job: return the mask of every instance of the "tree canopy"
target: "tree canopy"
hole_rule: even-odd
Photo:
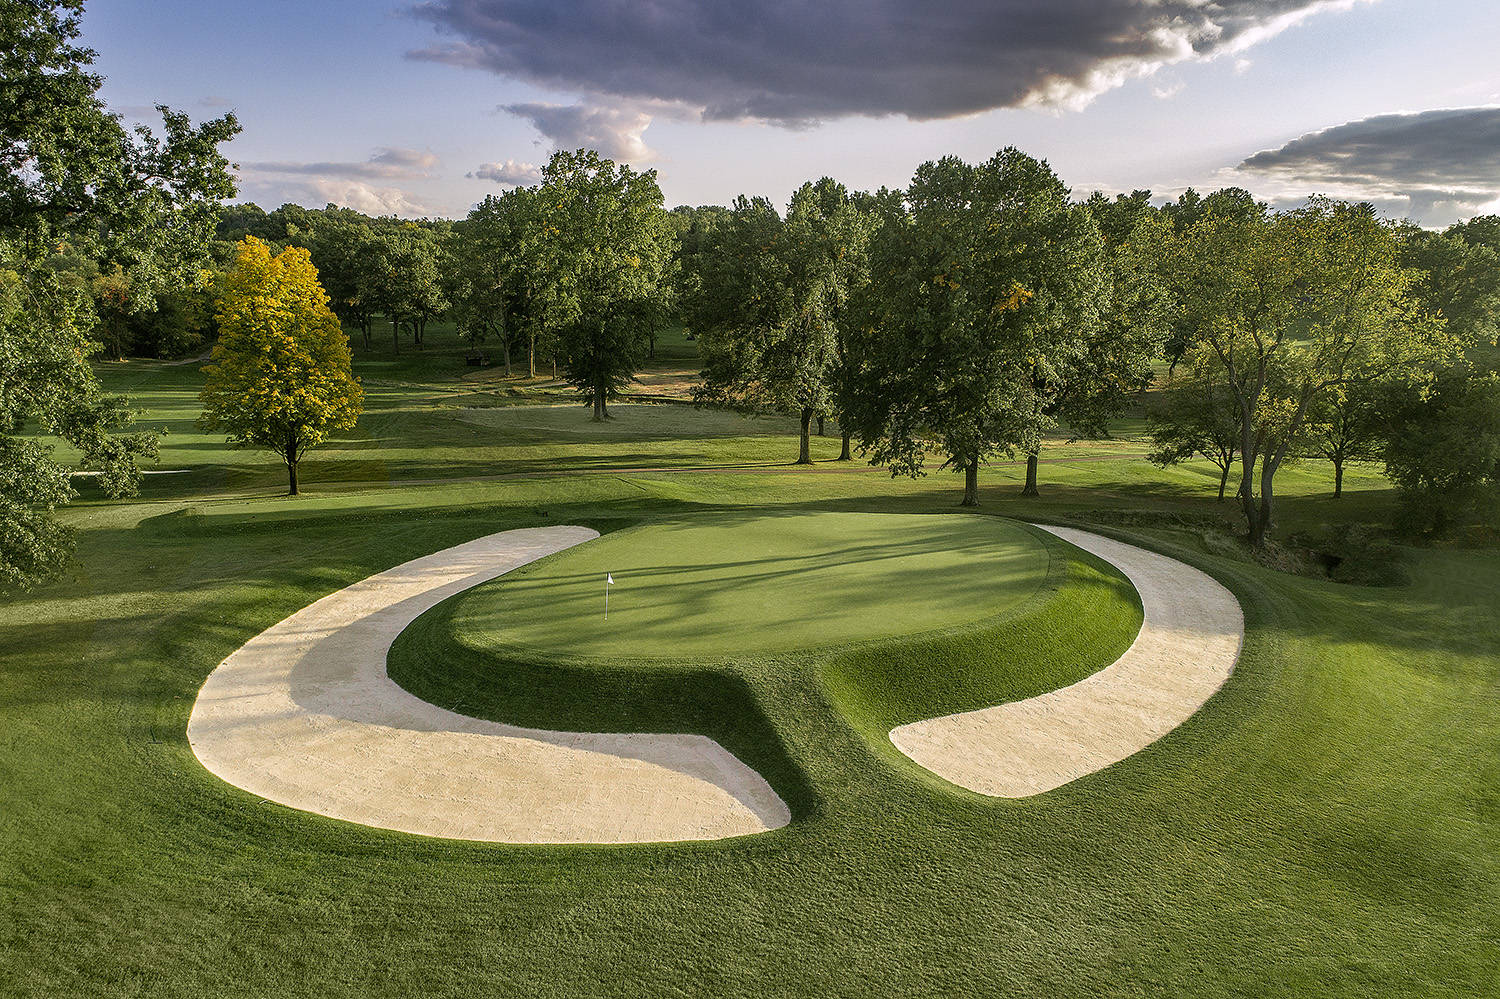
[[[88,361],[100,347],[92,336],[97,320],[90,274],[105,276],[112,304],[119,304],[122,322],[166,292],[192,285],[206,256],[219,201],[235,190],[219,146],[239,130],[232,114],[195,127],[185,115],[160,105],[161,132],[142,125],[128,131],[97,94],[103,79],[90,69],[96,53],[80,44],[82,0],[0,0],[0,508],[0,587],[30,586],[61,568],[69,550],[67,536],[50,517],[51,508],[73,497],[67,474],[53,459],[50,447],[13,436],[27,425],[57,434],[77,446],[107,495],[128,495],[138,483],[137,461],[155,456],[154,436],[121,432],[130,415],[126,401],[103,394]]]
[[[1274,475],[1296,451],[1319,405],[1350,386],[1439,361],[1456,347],[1440,320],[1424,311],[1410,293],[1418,275],[1401,266],[1396,227],[1377,219],[1371,207],[1316,198],[1300,210],[1276,213],[1260,205],[1252,212],[1210,210],[1179,234],[1169,264],[1188,339],[1187,350],[1196,363],[1216,367],[1227,390],[1224,398],[1239,421],[1240,499],[1253,544],[1262,544],[1274,517]]]
[[[1036,451],[1051,401],[1099,327],[1106,286],[1102,236],[1090,212],[1070,202],[1067,189],[1045,163],[1008,148],[984,164],[971,165],[953,157],[921,165],[904,195],[879,199],[883,218],[870,247],[870,281],[851,340],[850,420],[861,447],[895,474],[921,475],[926,452],[934,446],[945,455],[944,465],[966,473],[963,505],[978,504],[978,467],[992,455]]]
[[[607,418],[607,403],[632,381],[645,353],[644,316],[662,287],[673,254],[675,234],[653,171],[638,172],[586,150],[556,152],[548,162],[537,190],[536,223],[529,229],[529,254],[543,279],[537,295],[546,327],[554,335],[563,378],[593,410],[596,421]]]
[[[290,494],[298,494],[298,463],[334,430],[352,427],[362,409],[362,392],[352,373],[347,339],[330,308],[307,249],[292,246],[273,257],[265,242],[247,236],[225,281],[218,309],[220,336],[205,371],[203,425],[209,429],[225,431],[234,445],[266,449],[280,456],[287,466]]]

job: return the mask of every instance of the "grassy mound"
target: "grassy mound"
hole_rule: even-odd
[[[426,700],[473,715],[529,726],[592,731],[688,731],[711,735],[772,782],[795,809],[813,804],[808,776],[790,763],[782,742],[799,724],[776,689],[828,697],[882,755],[892,752],[886,732],[900,722],[1031,696],[1075,681],[1110,663],[1131,643],[1142,619],[1134,590],[1118,571],[1056,538],[1016,522],[990,517],[815,512],[797,515],[702,514],[663,520],[616,532],[454,597],[414,621],[392,647],[387,666],[394,680]],[[607,627],[602,617],[602,586],[607,566],[617,579]]]
[[[463,597],[454,625],[466,643],[476,647],[523,649],[552,658],[603,657],[720,660],[856,642],[949,627],[1006,613],[1032,596],[1048,577],[1047,550],[1031,532],[1012,522],[979,517],[832,513],[781,515],[738,512],[686,517],[607,535],[479,587]],[[603,614],[607,572],[613,576],[608,620]]]

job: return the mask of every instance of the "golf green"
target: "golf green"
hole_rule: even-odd
[[[1047,580],[1048,556],[1045,546],[1023,525],[994,518],[957,515],[895,515],[859,513],[753,514],[695,515],[608,534],[461,596],[454,623],[475,645],[522,647],[561,657],[722,658],[848,643],[953,626],[1001,614],[1025,601]]]

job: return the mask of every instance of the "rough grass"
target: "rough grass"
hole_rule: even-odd
[[[911,483],[864,471],[639,471],[384,487],[312,481],[300,501],[272,497],[275,479],[231,451],[196,469],[194,485],[153,481],[149,497],[131,504],[83,503],[66,514],[79,531],[80,559],[67,579],[0,608],[0,996],[915,996],[1493,996],[1500,951],[1500,801],[1500,561],[1492,550],[1405,551],[1410,584],[1375,589],[1278,574],[1165,527],[1100,527],[1195,563],[1230,585],[1247,610],[1247,648],[1233,679],[1193,720],[1143,753],[1053,793],[1011,803],[947,789],[878,749],[868,734],[890,719],[848,707],[875,701],[866,670],[823,662],[818,684],[803,670],[765,669],[746,687],[769,731],[743,731],[741,741],[774,746],[799,818],[783,831],[726,843],[602,848],[506,847],[438,841],[369,829],[275,807],[220,783],[195,762],[183,732],[202,678],[245,639],[319,596],[390,565],[497,529],[573,521],[610,529],[703,511],[951,512],[958,483],[946,474]],[[1042,499],[1016,499],[1018,468],[989,467],[981,478],[986,510],[1023,518],[1072,519],[1100,510],[1218,513],[1203,469],[1157,471],[1112,441],[1087,461],[1043,465]],[[1284,478],[1282,531],[1388,516],[1390,495],[1378,475],[1359,476],[1345,501],[1329,501],[1327,468],[1311,461]],[[429,419],[441,406],[414,402],[392,427],[391,450],[421,451]],[[761,461],[779,461],[788,440],[765,438]],[[1044,663],[1015,682],[1054,682]],[[710,447],[684,437],[685,453]]]

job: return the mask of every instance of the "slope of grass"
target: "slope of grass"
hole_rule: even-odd
[[[225,786],[197,765],[184,736],[199,684],[234,647],[311,600],[385,567],[498,529],[570,521],[609,530],[696,514],[840,512],[951,513],[958,483],[946,475],[910,482],[863,470],[700,470],[675,457],[661,471],[601,472],[409,486],[316,482],[301,500],[228,494],[242,486],[272,492],[274,480],[229,451],[192,486],[156,480],[140,503],[84,502],[65,513],[79,532],[79,560],[64,581],[0,605],[0,996],[396,996],[1281,996],[1493,996],[1500,957],[1500,561],[1492,551],[1406,551],[1411,584],[1375,590],[1274,573],[1165,529],[1101,527],[1197,564],[1231,586],[1247,610],[1246,652],[1231,682],[1190,722],[1138,756],[1040,798],[998,802],[948,789],[881,749],[869,734],[940,693],[880,662],[842,663],[825,650],[788,669],[785,656],[751,658],[701,699],[702,716],[757,718],[731,738],[762,748],[761,763],[798,815],[783,831],[722,843],[602,848],[508,847],[419,839],[293,812]],[[986,511],[1027,519],[1218,512],[1205,475],[1104,456],[1044,467],[1040,500],[1017,499],[1019,467],[991,466],[981,480]],[[1282,527],[1386,517],[1390,498],[1373,474],[1342,502],[1329,500],[1326,467],[1311,461],[1285,476]],[[433,385],[419,389],[385,447],[472,446],[444,416]],[[693,688],[657,672],[655,695],[599,681],[597,701],[636,705],[694,698]],[[1051,664],[997,657],[989,678],[1015,692],[1061,680]],[[767,438],[745,447],[774,462],[786,441]],[[712,445],[685,435],[673,446],[686,455]],[[974,681],[952,671],[952,690],[974,690]]]
[[[655,521],[637,530],[618,532],[550,557],[462,595],[454,621],[458,633],[471,646],[554,657],[617,657],[724,661],[818,646],[833,646],[946,627],[1001,615],[1030,597],[1048,576],[1046,549],[1020,527],[993,519],[852,513],[820,513],[791,516],[744,512]],[[605,590],[610,590],[609,618],[603,615]]]

